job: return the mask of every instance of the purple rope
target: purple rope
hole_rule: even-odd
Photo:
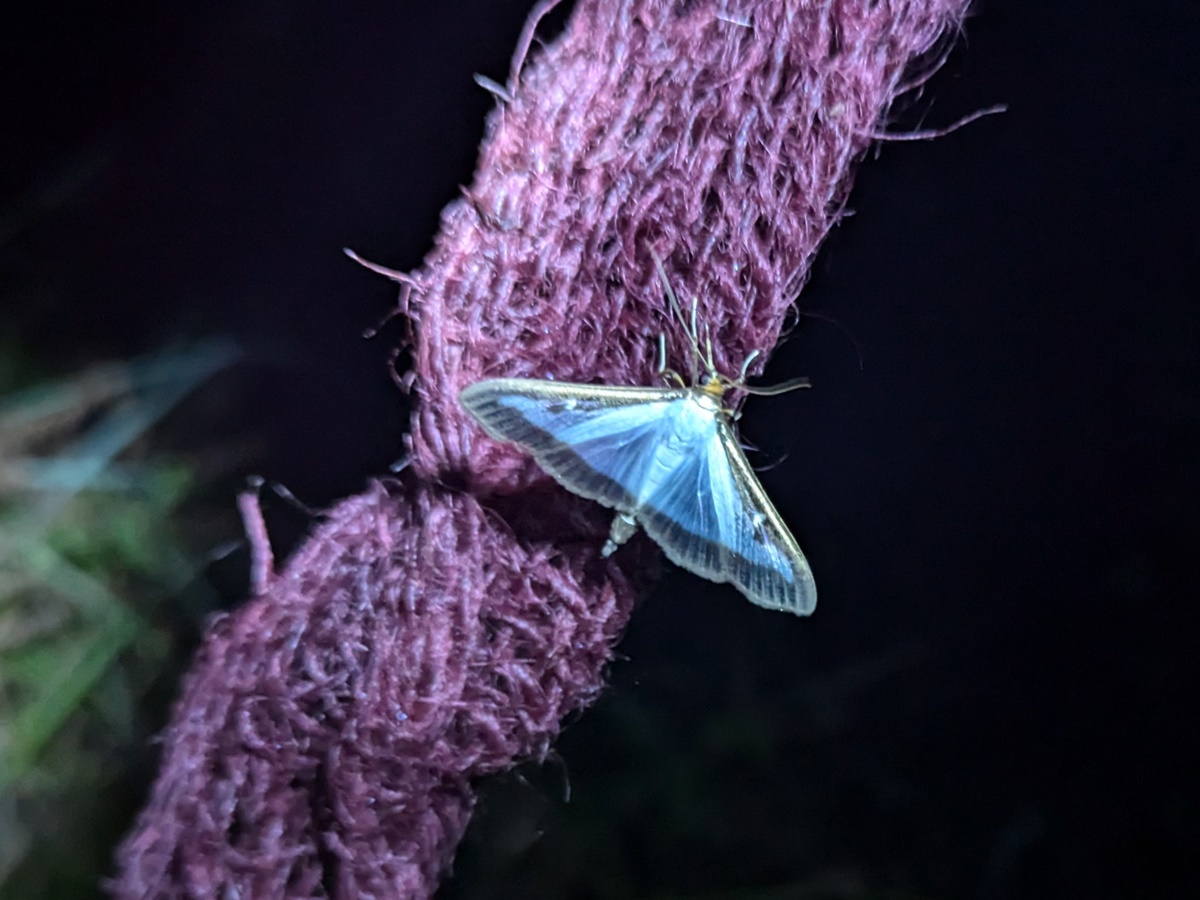
[[[480,378],[503,375],[653,385],[653,338],[666,330],[676,369],[688,371],[683,335],[668,323],[648,246],[662,255],[679,295],[698,298],[720,370],[734,375],[750,350],[770,351],[818,245],[842,210],[854,165],[886,123],[883,116],[906,81],[925,77],[961,21],[967,0],[579,0],[563,36],[525,63],[490,120],[474,184],[445,210],[435,246],[405,292],[405,311],[414,325],[413,466],[401,482],[382,484],[339,504],[279,575],[264,567],[257,596],[240,610],[213,620],[167,731],[162,769],[145,809],[121,849],[112,894],[120,898],[426,898],[433,893],[470,818],[473,778],[545,755],[564,715],[594,700],[650,560],[634,546],[605,561],[598,554],[608,524],[605,512],[558,489],[517,450],[487,439],[456,403],[460,388]]]

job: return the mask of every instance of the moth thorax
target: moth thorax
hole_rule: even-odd
[[[693,400],[703,410],[710,413],[715,413],[721,411],[723,407],[722,399],[725,392],[725,386],[718,380],[714,379],[698,386],[693,395]]]

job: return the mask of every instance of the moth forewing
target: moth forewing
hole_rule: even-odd
[[[634,513],[640,523],[673,562],[712,581],[733,583],[752,602],[765,607],[807,615],[815,608],[815,587],[806,559],[764,492],[742,451],[724,410],[713,412],[712,428],[703,445],[695,448],[690,459],[676,468],[669,486],[653,496]]]
[[[471,385],[462,392],[459,399],[493,438],[519,444],[530,452],[541,468],[574,493],[625,513],[633,513],[647,458],[645,453],[658,441],[668,406],[687,392],[682,389],[587,385],[525,379],[493,379]]]
[[[785,610],[801,615],[811,614],[816,606],[815,581],[806,558],[790,530],[780,516],[750,465],[731,426],[726,421],[718,431],[735,481],[743,495],[743,508],[751,513],[750,528],[742,531],[743,541],[771,548],[774,565],[758,573],[743,573],[743,580],[754,582],[755,587],[743,587],[743,591],[753,601],[763,606]]]
[[[545,471],[570,491],[618,511],[604,554],[609,556],[639,523],[674,563],[712,581],[732,583],[755,604],[807,616],[816,605],[815,586],[805,557],[776,511],[744,456],[722,402],[728,381],[714,377],[703,384],[675,389],[575,384],[524,379],[492,379],[469,386],[461,394],[461,402],[494,438],[522,445]]]

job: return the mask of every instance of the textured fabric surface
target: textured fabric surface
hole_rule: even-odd
[[[928,72],[959,26],[966,0],[579,0],[563,36],[525,61],[491,118],[474,183],[444,213],[434,248],[401,294],[414,330],[412,465],[405,477],[340,503],[278,576],[264,569],[256,598],[212,623],[166,734],[162,769],[143,814],[120,851],[115,897],[424,898],[433,892],[471,813],[471,779],[545,753],[564,715],[594,700],[646,569],[636,546],[600,560],[607,515],[557,488],[515,449],[487,439],[456,403],[458,390],[483,376],[525,376],[652,385],[655,336],[667,332],[673,367],[688,372],[683,336],[668,320],[648,247],[659,252],[681,297],[696,297],[721,371],[734,375],[750,350],[771,350],[817,246],[842,209],[854,163],[880,131],[890,100]]]

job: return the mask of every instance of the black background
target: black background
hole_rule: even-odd
[[[809,374],[814,390],[750,402],[741,429],[775,465],[762,478],[811,559],[822,602],[804,622],[753,608],[732,591],[674,572],[635,617],[605,700],[568,729],[559,747],[572,789],[564,803],[561,773],[529,772],[491,784],[447,897],[1141,897],[1197,892],[1197,627],[1200,449],[1196,223],[1199,6],[1179,3],[978,4],[957,50],[920,99],[902,105],[893,128],[935,127],[999,102],[1010,109],[935,141],[886,144],[863,163],[850,204],[855,213],[830,235],[799,305],[814,313],[776,353],[766,380]],[[86,8],[50,1],[3,14],[0,203],[9,219],[0,253],[0,326],[51,372],[214,333],[235,336],[249,351],[219,414],[224,431],[262,442],[254,468],[316,506],[355,492],[398,457],[407,411],[386,370],[396,322],[371,342],[361,336],[394,302],[394,286],[343,258],[342,245],[398,270],[417,265],[436,231],[438,211],[469,180],[490,97],[471,81],[477,71],[502,82],[529,3],[452,0],[443,3],[221,1]],[[304,526],[285,508],[270,515],[284,543]]]

